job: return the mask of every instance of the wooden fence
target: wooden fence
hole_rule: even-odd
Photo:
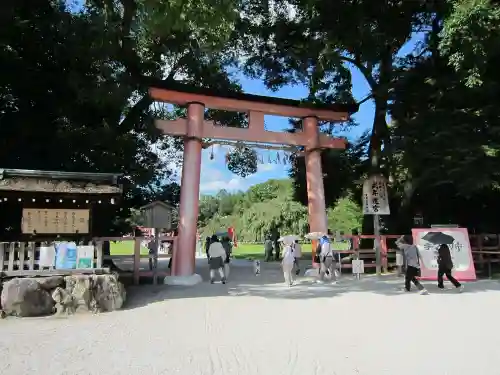
[[[123,272],[122,276],[132,273],[134,284],[139,284],[141,277],[163,277],[169,274],[169,271],[154,269],[153,270],[141,268],[141,259],[148,259],[148,263],[144,266],[149,267],[149,260],[154,261],[155,256],[152,254],[141,254],[141,243],[149,239],[142,237],[100,237],[93,240],[87,245],[94,245],[94,255],[93,268],[77,269],[56,269],[52,267],[40,268],[40,252],[38,247],[43,246],[50,246],[54,242],[0,242],[0,277],[27,277],[57,275],[81,274],[98,273],[106,273],[111,270],[105,266],[107,259],[119,263],[130,261],[132,268],[131,272]],[[114,242],[133,242],[133,253],[126,255],[104,255],[103,249],[103,245],[105,241]],[[173,251],[175,251],[176,245],[176,237],[160,237],[160,241],[168,241],[173,243]],[[171,258],[170,254],[158,254],[158,259]]]
[[[490,278],[492,275],[492,265],[496,263],[500,263],[500,234],[480,234],[476,235],[472,234],[469,237],[473,259],[476,266],[476,270],[486,271]],[[348,251],[339,251],[340,254],[347,254],[356,256],[364,261],[365,268],[376,268],[376,256],[373,244],[375,237],[374,235],[364,235],[352,236],[346,235],[353,240],[353,249]],[[380,235],[381,251],[381,268],[383,272],[389,272],[392,268],[396,267],[396,260],[397,248],[394,242],[402,235]],[[368,248],[361,249],[359,246],[362,239],[368,240],[372,240],[372,245]],[[349,263],[343,263],[341,268],[351,269],[352,265]]]
[[[141,254],[141,243],[149,239],[145,237],[103,237],[94,239],[91,243],[95,247],[93,269],[83,269],[59,270],[53,268],[39,269],[39,252],[36,246],[50,245],[50,243],[20,242],[0,242],[0,277],[63,275],[78,273],[100,273],[109,272],[109,268],[105,267],[107,259],[121,264],[128,261],[132,264],[132,270],[128,272],[122,272],[122,276],[131,274],[134,284],[139,284],[141,277],[155,278],[169,275],[169,271],[156,269],[150,270],[148,266],[150,260],[154,260],[154,254]],[[486,271],[490,278],[492,275],[492,265],[500,262],[500,234],[469,235],[474,262],[477,269]],[[339,253],[353,255],[363,260],[366,268],[376,268],[376,261],[375,252],[372,246],[363,249],[359,247],[361,239],[374,241],[375,235],[360,235],[358,236],[345,236],[353,239],[354,249],[347,251],[339,251]],[[396,267],[396,250],[395,241],[401,235],[380,235],[381,249],[381,268],[383,272],[387,272]],[[133,253],[126,255],[103,255],[103,245],[105,241],[112,242],[133,242]],[[160,241],[168,241],[173,243],[172,251],[176,251],[177,237],[160,237]],[[158,254],[158,260],[171,258],[171,254]],[[351,262],[342,264],[342,269],[352,269]],[[148,259],[148,263],[144,265],[146,269],[140,265],[142,259]]]

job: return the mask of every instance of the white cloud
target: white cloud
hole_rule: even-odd
[[[247,189],[247,184],[245,180],[239,177],[235,177],[228,180],[223,179],[211,181],[201,181],[200,186],[200,192],[204,194],[211,193],[215,193],[220,190],[224,189],[229,192]]]
[[[258,167],[258,172],[267,172],[272,171],[276,169],[278,165],[276,164],[259,164]]]

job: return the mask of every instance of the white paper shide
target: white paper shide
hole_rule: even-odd
[[[363,187],[363,211],[365,215],[389,215],[390,213],[389,203],[388,196],[386,180],[383,176],[372,176],[364,182]]]

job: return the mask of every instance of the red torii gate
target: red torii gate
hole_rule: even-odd
[[[327,232],[327,224],[320,150],[329,148],[346,149],[346,140],[339,138],[334,138],[319,132],[318,119],[333,122],[347,121],[350,115],[358,111],[358,105],[333,104],[329,105],[318,105],[306,104],[300,101],[237,93],[217,93],[207,89],[195,88],[179,84],[167,84],[154,82],[149,84],[149,95],[153,100],[187,107],[187,118],[174,120],[156,120],[155,124],[165,135],[184,136],[183,166],[181,180],[181,189],[177,248],[173,257],[172,276],[194,276],[200,178],[203,138],[256,142],[305,147],[305,157],[308,201],[309,225],[312,232]],[[204,121],[205,108],[249,113],[249,128],[239,128],[216,126],[213,121]],[[266,131],[264,127],[264,114],[301,118],[303,123],[303,130],[295,133]]]

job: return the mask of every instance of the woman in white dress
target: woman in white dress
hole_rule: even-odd
[[[293,284],[294,279],[293,278],[293,274],[292,272],[294,267],[295,259],[293,248],[291,244],[286,244],[284,249],[282,261],[281,263],[283,271],[285,282],[290,288]]]

